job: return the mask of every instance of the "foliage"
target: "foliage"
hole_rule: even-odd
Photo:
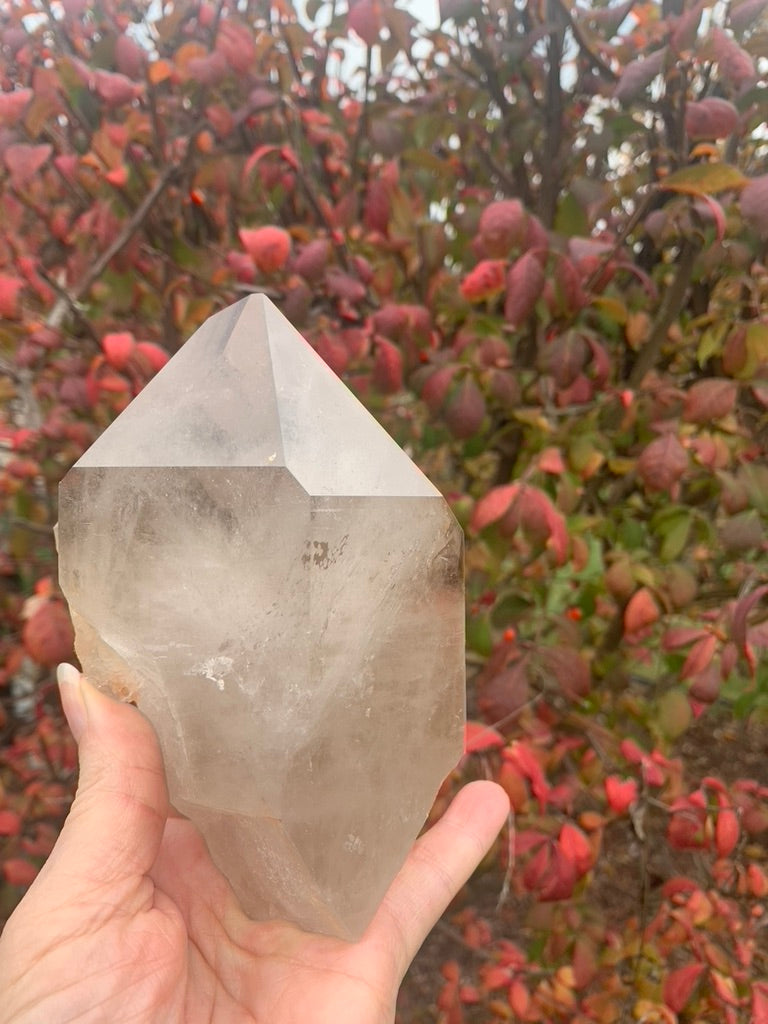
[[[390,0],[311,0],[301,21],[288,0],[146,5],[128,0],[20,0],[0,12],[0,387],[3,403],[0,654],[5,744],[0,765],[0,847],[6,912],[46,855],[62,814],[74,760],[49,691],[50,665],[71,654],[71,630],[53,582],[56,484],[68,467],[209,313],[254,289],[268,293],[445,492],[467,532],[468,654],[471,671],[468,754],[437,799],[436,815],[457,783],[479,771],[500,779],[515,813],[486,871],[501,898],[498,909],[470,903],[451,917],[463,963],[448,960],[434,986],[439,1021],[768,1021],[764,913],[768,787],[738,747],[764,725],[768,699],[766,584],[768,349],[768,153],[766,0],[590,4],[441,0],[441,28],[428,30]]]

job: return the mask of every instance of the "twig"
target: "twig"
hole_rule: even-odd
[[[356,184],[358,177],[358,162],[362,141],[366,137],[368,128],[370,101],[369,97],[372,68],[372,48],[369,44],[366,49],[366,60],[363,97],[363,106],[354,139],[352,152],[349,163],[352,171],[353,181]]]
[[[649,208],[654,201],[658,193],[657,189],[650,189],[629,217],[610,250],[604,254],[599,264],[590,276],[585,285],[585,292],[590,293],[602,276],[608,263],[617,255],[631,233],[643,217],[649,212]]]
[[[559,0],[559,6],[580,49],[590,65],[602,76],[614,82],[618,81],[619,75],[596,53],[591,49],[575,19],[571,8]]]
[[[564,38],[559,0],[550,0],[549,11],[552,17],[553,27],[549,35],[547,54],[548,65],[545,109],[546,113],[546,129],[543,155],[541,197],[542,220],[546,227],[551,228],[554,222],[558,195],[562,144],[563,92],[561,79]]]
[[[101,275],[110,262],[123,248],[142,224],[161,196],[170,181],[181,169],[177,166],[170,166],[164,171],[151,190],[134,212],[115,239],[91,266],[83,277],[73,288],[60,295],[46,321],[47,326],[55,328],[59,326],[67,309],[75,307],[80,298],[87,293],[91,286]]]
[[[508,900],[515,867],[515,815],[514,808],[510,807],[507,823],[507,863],[502,884],[496,906],[496,913],[498,914]]]
[[[631,387],[638,387],[658,359],[673,321],[683,308],[686,294],[691,282],[692,272],[702,244],[686,238],[682,244],[680,254],[677,261],[677,272],[671,285],[664,294],[650,337],[641,350],[630,374],[628,382]]]

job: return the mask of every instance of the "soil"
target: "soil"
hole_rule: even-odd
[[[398,1002],[397,1024],[437,1024],[439,1017],[435,1001],[443,983],[441,967],[447,960],[456,960],[467,983],[476,978],[477,967],[488,957],[487,952],[468,947],[454,921],[464,908],[473,907],[489,925],[494,938],[506,938],[525,947],[526,940],[517,924],[526,908],[509,903],[498,913],[497,904],[502,881],[498,873],[488,872],[471,880],[425,942],[404,979]],[[619,927],[632,916],[651,918],[656,909],[661,886],[667,878],[684,873],[696,879],[702,868],[696,854],[673,852],[663,839],[666,817],[662,812],[644,823],[646,842],[642,845],[628,817],[613,823],[604,834],[603,853],[590,890],[596,908],[608,923]],[[742,722],[723,717],[715,722],[710,714],[697,721],[684,735],[672,753],[683,760],[689,779],[696,780],[708,775],[718,776],[727,784],[748,777],[768,786],[768,724]]]

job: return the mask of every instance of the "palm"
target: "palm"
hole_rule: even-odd
[[[178,916],[179,942],[168,949],[170,973],[178,974],[179,986],[173,997],[184,1009],[178,1019],[190,1024],[211,1021],[269,1021],[275,1024],[298,1024],[311,1020],[317,1024],[383,1024],[394,1019],[393,997],[405,966],[394,943],[383,942],[377,930],[366,941],[355,945],[306,933],[282,922],[256,923],[246,919],[196,833],[188,823],[173,819],[169,823],[153,874],[157,894],[166,897]]]
[[[464,789],[439,824],[418,841],[362,940],[356,945],[305,933],[283,922],[257,923],[245,917],[225,879],[212,863],[202,839],[188,820],[169,816],[163,762],[151,727],[132,708],[118,705],[85,686],[87,717],[79,720],[80,782],[77,797],[54,851],[0,938],[0,1024],[68,1023],[73,1024],[210,1024],[306,1024],[392,1024],[397,988],[405,970],[431,926],[490,846],[506,815],[508,803],[504,792],[492,783],[476,783]],[[64,687],[61,695],[72,722],[74,695]]]

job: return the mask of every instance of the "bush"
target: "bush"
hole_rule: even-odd
[[[209,314],[253,289],[268,293],[446,494],[467,533],[468,657],[471,670],[467,756],[437,798],[436,816],[455,785],[479,772],[499,779],[513,802],[509,828],[443,935],[455,944],[433,986],[442,1024],[477,1021],[768,1020],[763,912],[768,785],[757,751],[765,736],[768,471],[764,460],[768,398],[768,188],[766,135],[768,26],[764,0],[718,5],[674,1],[582,7],[441,0],[441,28],[429,30],[389,0],[357,0],[347,14],[329,0],[310,0],[306,24],[288,2],[134,4],[124,0],[29,1],[0,11],[0,336],[3,409],[0,657],[5,745],[0,760],[1,911],[7,914],[49,850],[71,790],[74,758],[50,688],[50,666],[72,654],[71,628],[55,584],[56,485],[67,468]]]

